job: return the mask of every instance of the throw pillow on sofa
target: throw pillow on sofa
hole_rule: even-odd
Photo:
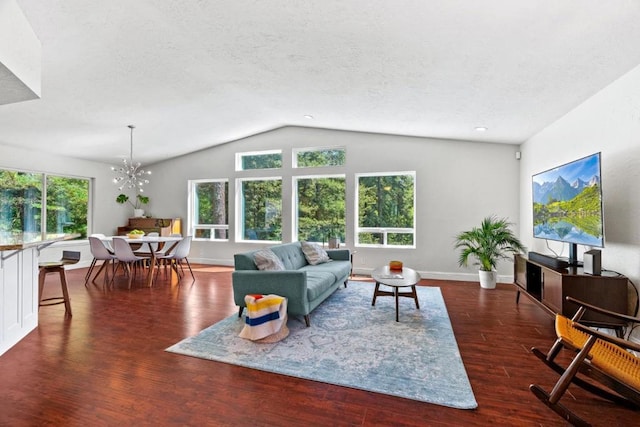
[[[277,256],[271,249],[265,249],[259,251],[254,254],[254,261],[259,270],[281,271],[286,269],[281,260]]]
[[[305,257],[307,261],[310,265],[315,265],[331,261],[331,260],[327,253],[318,243],[306,242],[301,242],[301,247]]]

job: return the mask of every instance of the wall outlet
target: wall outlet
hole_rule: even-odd
[[[365,265],[366,263],[366,259],[364,257],[360,257],[360,261],[361,265]]]

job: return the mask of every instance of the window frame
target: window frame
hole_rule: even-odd
[[[292,151],[292,169],[300,169],[319,168],[342,167],[346,167],[347,155],[347,151],[346,146],[317,146],[313,147],[293,148]],[[308,166],[300,166],[298,163],[298,156],[300,153],[311,152],[328,151],[332,150],[342,150],[344,154],[345,163],[340,165],[330,165]]]
[[[95,178],[91,177],[29,170],[0,167],[0,171],[4,171],[25,174],[29,174],[39,176],[40,186],[40,210],[39,231],[35,232],[43,235],[50,234],[56,234],[48,232],[48,211],[49,209],[47,201],[49,197],[48,190],[49,182],[49,178],[52,177],[65,179],[86,181],[87,187],[87,197],[85,225],[86,232],[86,236],[80,235],[77,239],[86,239],[92,232],[93,224],[92,220],[93,214],[93,202],[95,190]],[[28,231],[20,230],[23,233]]]
[[[230,239],[229,225],[230,215],[231,215],[229,201],[230,203],[229,188],[230,180],[227,178],[214,178],[210,179],[204,179],[188,180],[188,227],[189,233],[195,241],[228,242]],[[196,189],[198,185],[205,183],[225,183],[227,186],[225,197],[227,206],[227,224],[214,224],[196,223],[195,219],[196,211],[197,193]],[[210,238],[204,238],[196,237],[196,230],[212,230]],[[223,239],[215,238],[215,230],[227,230],[227,238]]]
[[[284,187],[284,180],[282,176],[262,176],[258,177],[240,177],[235,179],[235,205],[236,209],[235,222],[235,241],[241,243],[260,243],[277,244],[283,242],[284,228],[283,214],[284,202],[282,195]],[[280,203],[280,221],[281,235],[279,240],[262,240],[244,239],[244,229],[245,207],[243,201],[243,183],[251,181],[279,181],[281,186]]]
[[[354,220],[354,247],[373,248],[415,249],[417,246],[416,237],[417,239],[416,221],[417,215],[417,177],[416,171],[390,171],[386,172],[367,172],[354,174],[355,187]],[[397,227],[361,227],[359,222],[360,210],[360,177],[367,177],[401,176],[399,175],[411,176],[413,181],[413,225],[411,228]],[[393,233],[404,234],[413,234],[413,243],[410,245],[392,245],[388,244],[388,235]],[[378,244],[360,243],[359,237],[360,233],[381,233],[383,236],[383,244]]]
[[[251,151],[247,152],[235,152],[235,171],[237,172],[278,170],[282,169],[284,164],[283,151],[282,149],[276,149],[272,150]],[[272,168],[264,168],[244,169],[242,165],[244,157],[253,156],[270,155],[274,154],[280,154],[281,167]]]
[[[92,199],[93,179],[91,178],[66,175],[49,173],[43,173],[43,193],[45,198],[44,211],[42,215],[43,219],[44,232],[49,233],[47,229],[49,212],[49,205],[47,201],[49,197],[49,186],[50,188],[49,178],[52,177],[80,181],[86,181],[87,193],[87,199],[85,225],[86,235],[84,236],[81,234],[80,238],[86,239],[92,232],[90,219],[92,215],[91,205],[92,207]]]
[[[344,196],[345,210],[344,214],[345,224],[345,241],[347,236],[346,235],[347,229],[346,225],[347,211],[347,179],[346,174],[343,173],[339,174],[324,174],[302,175],[298,175],[292,176],[292,229],[291,231],[292,241],[299,241],[299,208],[298,185],[299,180],[306,179],[342,178],[344,180],[345,190]],[[321,241],[316,243],[322,243]]]

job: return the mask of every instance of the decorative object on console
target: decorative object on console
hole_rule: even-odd
[[[112,166],[111,169],[116,175],[113,182],[120,185],[118,188],[121,192],[124,188],[135,189],[141,193],[144,191],[143,186],[149,183],[148,179],[144,178],[145,175],[150,175],[151,171],[142,169],[140,162],[133,163],[133,133],[134,125],[129,125],[131,137],[130,140],[130,157],[128,163],[126,158],[124,158],[122,166]]]
[[[389,269],[392,271],[402,271],[403,267],[403,265],[402,261],[399,261],[395,260],[389,262]]]
[[[477,258],[474,265],[478,265],[481,288],[491,289],[495,288],[497,276],[495,269],[500,259],[510,259],[513,254],[525,251],[525,247],[509,228],[512,224],[505,219],[500,219],[494,216],[490,216],[483,219],[480,226],[460,233],[456,237],[455,248],[460,249],[459,266],[468,266],[469,257]]]
[[[134,217],[138,218],[144,216],[144,211],[141,206],[149,203],[149,197],[139,194],[136,196],[135,203],[131,202],[130,198],[125,194],[121,193],[116,197],[116,202],[120,204],[128,203],[132,205],[134,209]]]
[[[601,251],[596,249],[585,252],[583,256],[583,266],[585,274],[597,275],[601,275]]]

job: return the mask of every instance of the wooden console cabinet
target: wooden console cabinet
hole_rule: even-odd
[[[601,275],[585,274],[582,267],[570,267],[562,269],[554,269],[539,263],[532,261],[521,255],[515,255],[514,266],[514,278],[517,291],[516,304],[522,292],[552,314],[559,313],[571,318],[577,310],[577,306],[565,300],[565,296],[570,296],[588,303],[616,312],[626,314],[628,310],[628,278],[615,272],[603,271]],[[619,329],[623,327],[624,323],[611,317],[587,311],[583,318],[583,322],[592,326]]]
[[[181,218],[129,218],[127,226],[118,227],[117,231],[117,235],[125,235],[130,231],[136,229],[144,231],[145,233],[154,232],[158,232],[160,236],[169,236],[173,234],[181,233]]]

